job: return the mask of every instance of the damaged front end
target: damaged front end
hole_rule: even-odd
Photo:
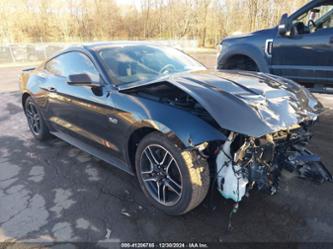
[[[306,147],[311,138],[311,129],[320,114],[324,109],[322,105],[310,92],[293,81],[275,76],[250,72],[199,71],[176,74],[155,81],[132,85],[120,86],[120,91],[140,99],[140,104],[144,106],[142,115],[164,124],[178,136],[187,148],[197,150],[210,164],[210,171],[214,172],[218,190],[224,197],[239,203],[253,188],[273,194],[277,192],[282,170],[298,173],[299,177],[306,178],[319,183],[332,182],[332,175],[320,161],[319,157],[310,152]],[[176,109],[161,115],[161,111],[166,109],[147,107],[142,99],[147,99]],[[176,115],[175,110],[184,111],[197,119],[183,119],[184,113]]]
[[[231,132],[227,140],[219,151],[216,159],[217,181],[217,187],[222,196],[228,199],[231,199],[237,203],[254,188],[273,194],[277,191],[282,170],[298,173],[299,177],[309,179],[318,183],[322,183],[327,181],[332,182],[332,176],[320,160],[319,156],[315,155],[305,148],[311,138],[311,133],[310,128],[313,122],[307,124],[297,125],[288,130],[282,130],[275,133],[266,135],[259,138],[250,137]]]

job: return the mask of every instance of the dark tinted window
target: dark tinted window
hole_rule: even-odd
[[[93,81],[98,82],[99,80],[99,74],[97,70],[92,62],[87,56],[82,53],[78,52],[70,52],[61,55],[53,59],[47,63],[46,68],[47,70],[56,75],[67,77],[73,74],[80,74],[84,73],[89,74]]]
[[[45,69],[55,75],[61,76],[65,76],[64,75],[63,65],[61,65],[61,60],[60,62],[59,57],[57,57],[51,60],[47,63],[45,68],[47,68]]]
[[[176,49],[168,47],[162,47],[150,45],[127,45],[123,46],[114,46],[107,48],[101,49],[98,53],[106,67],[108,73],[114,84],[128,83],[138,81],[146,81],[151,80],[171,74],[188,71],[199,70],[205,70],[204,66],[189,56]]]

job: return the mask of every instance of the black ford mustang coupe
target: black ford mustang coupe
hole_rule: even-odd
[[[332,181],[332,176],[318,158],[305,148],[311,137],[311,130],[323,108],[313,95],[293,81],[268,74],[240,71],[211,71],[187,55],[175,49],[147,43],[98,43],[71,47],[60,52],[37,67],[24,70],[20,78],[20,86],[22,93],[22,102],[31,132],[38,140],[44,140],[53,135],[119,168],[137,176],[141,189],[150,201],[163,211],[171,215],[184,214],[199,205],[206,196],[210,186],[216,187],[223,197],[239,202],[253,188],[272,193],[276,192],[282,170],[298,173],[300,177],[319,182]]]

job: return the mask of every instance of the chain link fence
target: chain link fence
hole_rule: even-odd
[[[59,50],[65,47],[65,44],[53,44],[49,43],[45,44],[38,43],[34,44],[12,44],[4,45],[0,46],[0,63],[10,63],[29,62],[40,61],[45,59],[53,54]]]
[[[52,55],[58,51],[66,47],[76,43],[27,43],[25,44],[12,44],[0,45],[0,63],[20,63],[40,61],[44,60]],[[194,49],[198,47],[198,42],[195,40],[158,40],[154,41],[149,41],[156,43],[169,46],[176,47],[182,49]]]

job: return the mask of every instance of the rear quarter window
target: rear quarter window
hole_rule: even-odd
[[[88,56],[80,52],[69,52],[60,55],[49,61],[46,65],[46,70],[55,75],[67,77],[70,75],[78,74],[82,74],[84,73],[89,75],[94,82],[99,82],[100,78],[99,74],[93,63]]]
[[[57,58],[52,59],[48,62],[46,63],[45,68],[46,70],[52,74],[59,76],[65,76],[64,73],[63,64],[62,66],[60,59],[59,61],[59,57],[55,57]]]

